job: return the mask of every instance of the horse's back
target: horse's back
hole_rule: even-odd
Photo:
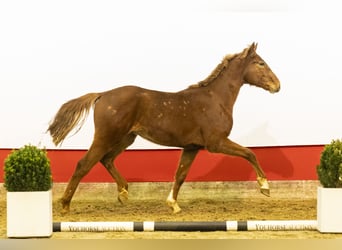
[[[137,86],[129,85],[120,87],[101,93],[100,97],[96,103],[94,108],[94,112],[95,126],[105,126],[104,122],[105,123],[115,123],[125,124],[128,126],[132,125],[141,115],[148,113],[151,106],[158,99],[166,93],[142,88]]]

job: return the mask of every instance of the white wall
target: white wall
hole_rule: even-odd
[[[61,0],[57,1],[37,0],[12,0],[0,2],[0,116],[0,148],[19,147],[26,143],[41,144],[50,148],[54,148],[49,135],[45,134],[49,122],[62,104],[66,101],[89,92],[98,92],[129,84],[166,91],[177,91],[205,78],[220,61],[225,54],[240,52],[252,42],[258,42],[258,52],[278,76],[282,84],[281,92],[272,95],[261,89],[244,86],[235,105],[234,124],[231,138],[246,146],[275,145],[322,144],[342,136],[341,99],[341,77],[342,39],[340,33],[341,16],[338,7],[339,1],[261,0],[172,0],[165,1],[151,0],[109,1]],[[92,113],[86,124],[78,134],[64,141],[62,148],[88,148],[93,137]],[[138,139],[132,148],[155,148],[159,147]]]

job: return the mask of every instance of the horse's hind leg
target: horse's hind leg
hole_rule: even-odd
[[[230,155],[237,156],[244,158],[249,161],[252,165],[254,170],[255,170],[257,177],[258,185],[259,183],[261,193],[267,196],[270,196],[269,183],[268,185],[267,179],[264,172],[260,166],[255,155],[251,150],[236,143],[226,138],[224,138],[224,139],[218,142],[217,142],[211,146],[208,146],[208,151],[212,152],[228,154]]]
[[[190,167],[198,152],[198,149],[183,149],[182,153],[178,167],[176,172],[175,179],[172,189],[166,201],[168,205],[172,208],[174,213],[177,213],[181,211],[181,210],[177,202],[177,197],[181,186],[184,182],[187,175],[189,171]]]
[[[65,213],[69,212],[70,208],[70,203],[75,192],[81,180],[91,169],[103,156],[105,153],[105,149],[98,146],[93,143],[92,145],[84,157],[78,162],[75,170],[69,182],[61,200],[63,212]]]
[[[115,167],[113,162],[116,157],[122,152],[130,145],[135,141],[136,135],[134,134],[130,134],[124,138],[120,143],[116,144],[112,151],[111,151],[104,156],[101,160],[101,162],[116,182],[117,184],[118,196],[118,200],[122,203],[123,203],[128,200],[128,186],[127,182],[123,176],[122,178],[122,176]]]

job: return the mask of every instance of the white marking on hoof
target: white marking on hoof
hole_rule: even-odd
[[[266,196],[270,196],[270,192],[269,185],[266,178],[258,177],[257,180],[260,187],[260,192]]]
[[[128,200],[128,192],[124,187],[118,195],[118,198],[119,202],[123,204],[127,202]]]
[[[174,214],[177,213],[178,213],[182,210],[181,209],[174,198],[173,197],[173,192],[172,189],[166,201],[167,205],[172,208]]]

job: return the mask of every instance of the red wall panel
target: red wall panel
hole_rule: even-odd
[[[268,147],[257,147],[251,148],[256,155],[269,180],[317,180],[316,167],[319,163],[320,154],[323,149],[323,145],[316,145],[314,146],[290,146]],[[118,169],[126,179],[130,182],[167,181],[173,181],[173,177],[176,170],[181,151],[179,150],[127,150],[117,157],[115,163]],[[203,150],[199,154],[195,160],[186,181],[240,181],[255,180],[255,174],[251,165],[245,160],[241,158],[228,156],[220,154],[212,154]],[[48,155],[51,161],[54,182],[67,182],[71,176],[79,159],[87,152],[84,150],[48,150]],[[85,182],[112,182],[111,177],[102,165],[98,163],[82,181]],[[3,164],[5,158],[11,150],[9,149],[0,149],[0,160]],[[3,166],[0,172],[0,182],[3,182]]]

